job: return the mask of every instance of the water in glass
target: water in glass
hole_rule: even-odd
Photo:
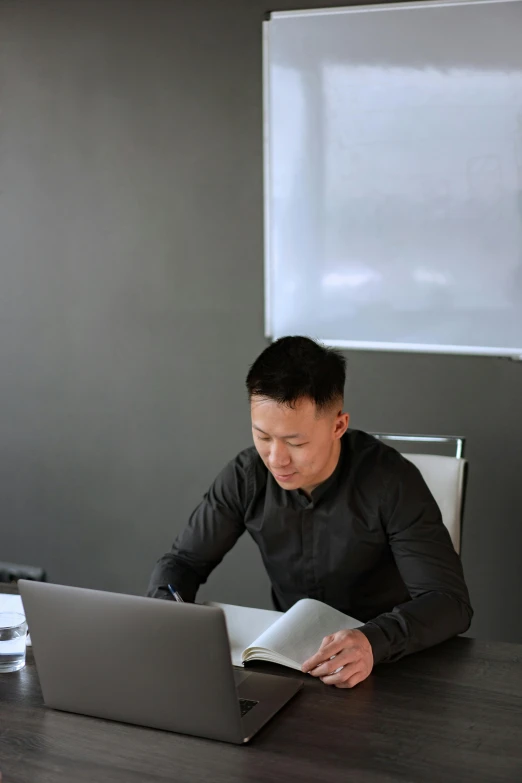
[[[17,671],[25,666],[27,625],[24,615],[16,612],[0,612],[0,673]]]

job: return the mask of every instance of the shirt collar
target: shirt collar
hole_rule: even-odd
[[[346,433],[341,439],[341,447],[338,461],[334,470],[330,476],[313,490],[311,494],[311,499],[301,490],[294,490],[298,495],[301,500],[301,502],[306,501],[306,505],[315,505],[320,498],[331,488],[337,484],[339,477],[343,471],[343,465],[347,455],[348,450],[347,448]]]

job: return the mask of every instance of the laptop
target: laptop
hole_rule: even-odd
[[[233,667],[224,614],[220,608],[23,580],[18,582],[31,637],[34,657],[45,703],[50,708],[239,744],[247,742],[302,688],[302,681],[293,678],[256,673]]]

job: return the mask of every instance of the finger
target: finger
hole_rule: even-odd
[[[324,652],[326,646],[331,643],[333,639],[333,635],[324,637],[318,650],[316,654],[305,661],[303,663],[301,667],[302,671],[308,672],[312,668],[327,660],[330,656]]]
[[[346,689],[354,688],[353,687],[366,679],[368,675],[365,674],[364,671],[359,671],[354,674],[346,680],[335,685],[337,688]]]
[[[319,649],[320,650],[324,649],[325,646],[333,641],[334,637],[333,633],[332,635],[324,636]]]
[[[327,660],[320,663],[315,667],[308,672],[313,676],[320,677],[340,671],[344,668],[339,655],[337,656],[333,655]],[[332,665],[331,661],[335,661]]]
[[[336,662],[333,668],[337,668],[340,666],[340,662],[337,662],[337,656],[335,655],[329,656],[328,658],[324,658],[324,656],[318,654],[303,664],[302,671],[309,673],[316,670],[319,667],[323,666],[328,667],[330,666],[330,668],[324,668],[322,672],[326,672],[331,670],[330,661],[334,660]],[[318,661],[315,664],[314,661]]]
[[[336,656],[333,663],[329,662],[331,661],[325,662],[309,672],[311,676],[322,678],[335,675],[341,672],[348,666],[360,668],[361,664],[360,659],[347,661],[343,664],[340,656]]]
[[[331,659],[342,651],[344,642],[341,640],[337,641],[332,641],[319,650],[315,655],[305,661],[302,665],[302,671],[308,672],[317,666]]]
[[[324,662],[316,667],[308,671],[307,673],[315,677],[320,677],[325,676],[331,674],[334,670],[329,667],[329,662]],[[343,667],[341,666],[336,667],[340,671]]]
[[[326,684],[339,684],[347,681],[353,676],[362,672],[361,667],[359,663],[352,663],[345,666],[338,672],[333,672],[328,675],[322,676],[319,679]]]
[[[323,663],[326,663],[327,659],[323,654],[318,653],[307,660],[301,665],[301,670],[307,673]]]
[[[361,654],[359,649],[355,647],[346,647],[335,655],[330,656],[328,660],[323,660],[317,663],[316,667],[309,668],[308,670],[304,669],[315,676],[323,676],[332,673],[341,667],[346,665],[360,662],[361,658]]]
[[[319,677],[322,671],[323,675],[330,670],[327,668],[329,661],[320,661],[315,665],[310,666],[303,664],[302,669],[306,674],[310,674],[314,677]]]

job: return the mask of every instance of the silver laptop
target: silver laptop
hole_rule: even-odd
[[[234,743],[246,743],[303,685],[298,679],[249,672],[233,667],[224,614],[220,608],[119,594],[52,584],[20,580],[18,584],[25,609],[37,669],[45,703],[52,708]]]

